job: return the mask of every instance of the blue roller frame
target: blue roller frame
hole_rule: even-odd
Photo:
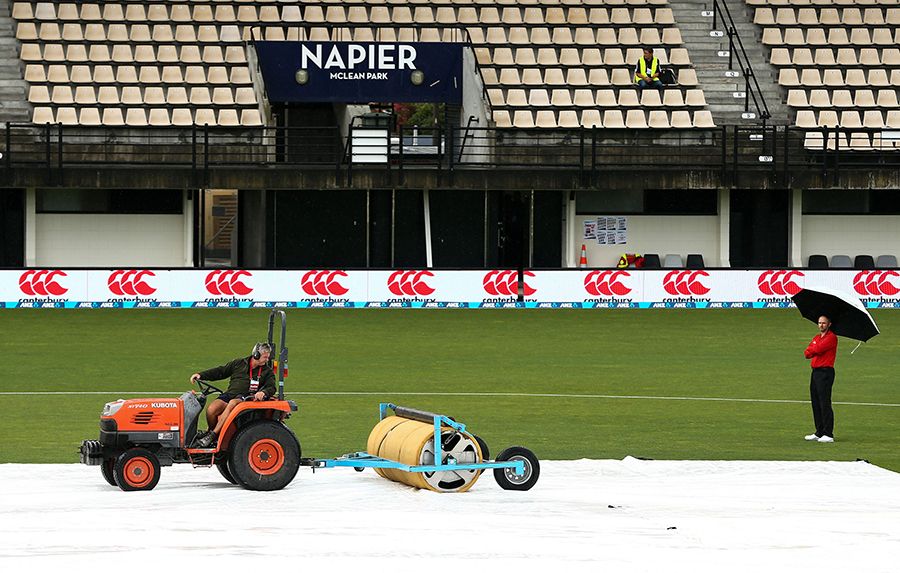
[[[314,468],[319,467],[389,468],[407,472],[416,473],[463,470],[481,470],[507,468],[512,468],[517,475],[524,475],[525,471],[524,462],[520,460],[513,460],[502,462],[458,463],[451,459],[446,464],[424,465],[413,466],[386,459],[363,452],[358,452],[344,455],[334,459],[316,459]],[[442,428],[449,427],[465,435],[474,440],[474,436],[465,430],[466,426],[443,415],[433,414],[434,428],[435,459],[439,460],[443,458],[440,439]],[[380,420],[387,418],[389,409],[396,411],[397,406],[391,403],[380,403]]]

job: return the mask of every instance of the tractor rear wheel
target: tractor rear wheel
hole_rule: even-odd
[[[150,490],[156,486],[160,477],[160,464],[155,454],[143,448],[136,447],[128,450],[119,456],[116,460],[113,472],[114,478],[118,486],[125,491]]]
[[[228,468],[236,482],[246,489],[262,491],[281,490],[293,480],[299,468],[301,453],[300,445],[294,433],[282,423],[269,420],[261,420],[247,425],[239,431],[231,442],[228,455]]]
[[[103,459],[101,465],[101,472],[106,482],[115,487],[119,486],[118,485],[115,480],[114,473],[114,469],[116,462],[116,458],[110,458],[108,459]]]

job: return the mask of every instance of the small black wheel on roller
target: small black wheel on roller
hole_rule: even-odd
[[[480,436],[472,434],[472,436],[478,444],[481,451],[482,457],[482,461],[490,461],[490,455],[488,446],[484,440]]]
[[[108,459],[103,459],[101,466],[101,471],[102,475],[107,483],[115,487],[119,487],[115,480],[114,471],[116,460],[115,458],[110,458]]]
[[[509,490],[527,491],[531,489],[538,480],[540,473],[540,465],[538,459],[533,452],[526,448],[517,446],[513,446],[502,451],[497,457],[495,461],[499,462],[514,461],[523,461],[524,469],[523,474],[517,474],[515,468],[494,468],[494,474],[495,480],[502,489]]]

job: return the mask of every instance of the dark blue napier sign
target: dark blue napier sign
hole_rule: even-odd
[[[255,44],[269,99],[276,102],[336,102],[357,103],[380,102],[436,102],[459,103],[462,98],[462,43],[299,42],[259,41]]]

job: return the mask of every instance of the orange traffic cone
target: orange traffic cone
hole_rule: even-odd
[[[587,268],[587,264],[586,249],[585,245],[583,243],[582,247],[580,260],[579,265],[580,268]]]

